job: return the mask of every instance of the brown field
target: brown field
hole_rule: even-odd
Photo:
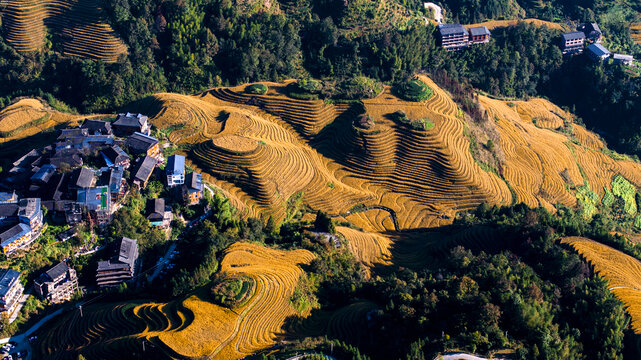
[[[495,28],[511,26],[515,25],[519,22],[525,22],[539,26],[547,26],[548,28],[562,30],[566,30],[565,26],[561,24],[542,20],[529,18],[531,19],[509,20],[493,20],[475,24],[471,24],[465,25],[466,28],[470,28],[480,26],[485,26],[490,30]]]
[[[86,315],[83,319],[68,313],[46,330],[34,347],[40,358],[54,353],[65,359],[75,357],[75,350],[89,358],[104,358],[119,351],[138,351],[132,348],[144,338],[167,351],[172,358],[193,358],[204,357],[218,359],[238,359],[274,345],[284,334],[283,326],[287,317],[297,315],[289,301],[302,270],[298,265],[310,263],[314,255],[306,250],[282,251],[247,243],[235,243],[226,250],[221,266],[221,273],[233,276],[240,274],[253,278],[256,283],[256,290],[248,301],[239,308],[232,310],[215,305],[208,300],[208,289],[203,289],[183,300],[179,299],[169,303],[104,304],[87,306],[84,311]]]
[[[538,99],[528,101],[528,106],[539,106],[536,111],[525,108],[523,102],[514,102],[515,106],[509,106],[506,102],[481,96],[478,98],[499,127],[501,138],[500,143],[505,156],[503,164],[503,175],[516,192],[519,202],[523,202],[533,207],[540,206],[553,210],[555,204],[560,203],[569,206],[575,206],[577,201],[571,186],[582,185],[587,181],[593,191],[602,196],[604,186],[609,188],[612,177],[617,174],[621,174],[637,186],[641,185],[641,166],[631,161],[616,160],[600,151],[605,146],[597,136],[578,125],[571,123],[571,116],[544,100]],[[537,125],[547,112],[545,123],[552,124],[556,121],[560,123],[544,127],[556,128],[560,131],[554,131]],[[571,124],[572,132],[564,129],[563,120]],[[580,145],[572,142],[574,136]],[[533,119],[537,119],[535,126]]]
[[[121,54],[127,54],[127,48],[119,37],[106,21],[106,17],[101,8],[99,0],[73,0],[67,1],[55,0],[51,1],[39,0],[0,0],[0,15],[3,19],[6,40],[19,51],[35,51],[43,47],[45,43],[45,33],[53,31],[64,39],[62,43],[62,52],[66,55],[102,60],[106,62],[115,62]]]
[[[422,103],[411,103],[400,100],[386,91],[375,99],[364,101],[364,109],[376,121],[376,127],[366,131],[356,129],[350,124],[359,111],[358,106],[327,104],[321,101],[293,100],[281,94],[288,83],[267,83],[271,90],[265,95],[251,96],[243,92],[244,86],[214,89],[197,96],[158,94],[138,104],[136,110],[156,115],[151,120],[160,127],[182,124],[185,128],[173,132],[169,137],[173,141],[195,145],[189,155],[192,163],[209,175],[208,179],[227,192],[244,214],[263,217],[272,216],[283,218],[287,198],[302,191],[305,204],[332,214],[345,214],[353,205],[384,206],[397,212],[400,228],[439,226],[451,222],[440,215],[445,214],[451,218],[458,211],[474,208],[484,201],[499,204],[510,204],[511,197],[508,187],[498,176],[481,170],[472,158],[467,138],[461,136],[465,124],[458,117],[458,109],[446,93],[441,90],[427,77],[421,78],[434,89],[434,97]],[[388,212],[368,211],[348,218],[358,218],[366,229],[395,229]],[[389,114],[400,109],[415,119],[429,118],[436,126],[428,131],[414,129],[390,119]]]
[[[43,104],[40,100],[34,99],[22,99],[11,105],[0,110],[0,144],[13,140],[19,140],[44,131],[59,125],[66,124],[69,126],[75,126],[79,121],[83,120],[88,116],[74,114],[64,113],[54,110]],[[94,115],[100,117],[105,115]]]
[[[620,300],[625,304],[626,310],[630,315],[632,319],[632,327],[636,334],[641,334],[641,262],[634,258],[615,249],[592,240],[578,237],[566,237],[561,242],[571,246],[594,267],[598,274],[607,280],[609,285],[610,291]]]
[[[641,43],[641,22],[636,22],[630,24],[631,37],[633,41],[637,43]]]

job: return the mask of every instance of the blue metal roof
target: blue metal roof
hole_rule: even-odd
[[[603,56],[608,56],[610,55],[610,51],[608,50],[600,44],[595,43],[588,46],[587,49],[593,53],[594,54],[600,57]]]
[[[18,223],[1,234],[0,235],[0,240],[3,240],[0,244],[1,247],[5,247],[21,237],[29,233],[32,229],[27,225],[22,223]],[[1,284],[0,287],[1,289]]]
[[[7,293],[19,279],[20,273],[14,270],[10,269],[2,269],[0,272],[0,297],[4,297]]]
[[[167,175],[173,175],[184,174],[185,172],[185,157],[181,155],[173,155],[168,158],[168,160],[166,168]]]

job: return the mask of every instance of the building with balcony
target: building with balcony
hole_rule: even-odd
[[[42,274],[34,281],[34,289],[36,294],[41,298],[47,300],[52,303],[56,304],[71,300],[74,295],[78,292],[78,281],[75,270],[71,268],[63,261],[59,263]]]
[[[20,273],[14,270],[8,269],[0,269],[0,313],[8,317],[16,311],[17,311],[20,305],[20,299],[23,293],[24,289],[20,281]]]
[[[129,281],[134,278],[136,264],[138,257],[138,251],[137,240],[123,237],[115,248],[115,254],[109,259],[98,263],[96,278],[97,285],[101,287],[108,287],[117,286],[123,282]]]

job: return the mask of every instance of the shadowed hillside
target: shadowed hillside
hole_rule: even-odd
[[[36,51],[43,47],[47,39],[47,34],[52,34],[55,41],[60,43],[62,54],[111,62],[115,62],[121,54],[127,54],[127,48],[118,36],[107,22],[98,0],[73,0],[69,1],[29,0],[0,0],[0,15],[2,15],[6,39],[17,51]]]

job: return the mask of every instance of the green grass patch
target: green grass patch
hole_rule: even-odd
[[[422,101],[427,100],[433,96],[433,91],[428,85],[417,79],[413,79],[411,80],[396,86],[395,91],[396,95],[405,100],[410,101],[418,102]]]
[[[268,89],[266,85],[258,83],[259,84],[252,84],[245,87],[245,92],[251,94],[263,95],[267,93]]]
[[[612,178],[612,193],[616,196],[620,197],[624,202],[624,209],[627,214],[633,216],[637,215],[636,192],[636,188],[627,180],[621,175],[618,174]]]
[[[211,294],[215,303],[228,308],[235,308],[241,306],[250,298],[254,291],[255,285],[255,281],[251,278],[243,275],[242,277],[229,279],[224,280],[216,285],[211,290]]]
[[[586,220],[590,220],[596,214],[597,210],[597,206],[599,202],[599,196],[595,192],[591,191],[589,184],[586,181],[586,185],[578,186],[575,195],[578,201],[579,205],[579,210],[582,216]]]

